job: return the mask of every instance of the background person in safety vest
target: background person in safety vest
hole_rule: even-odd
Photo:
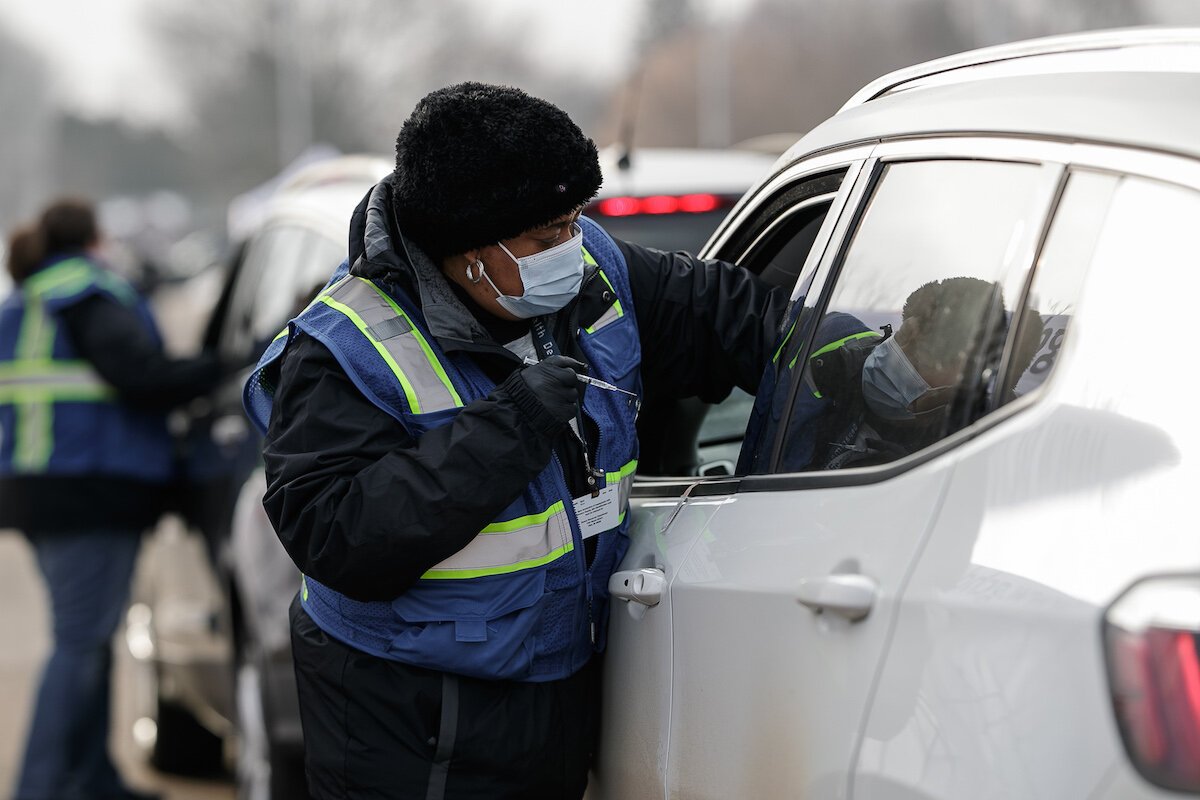
[[[214,358],[167,359],[148,307],[130,285],[104,268],[94,254],[101,240],[93,208],[87,201],[66,199],[48,206],[36,224],[12,235],[7,266],[17,287],[0,304],[0,527],[23,530],[33,546],[50,594],[55,648],[43,672],[16,790],[17,800],[145,797],[123,785],[107,752],[111,652],[110,641],[124,607],[141,533],[159,517],[162,489],[171,475],[172,450],[164,412],[214,387],[222,371]]]
[[[350,255],[327,287],[268,349],[246,388],[246,410],[265,433],[266,509],[286,549],[306,577],[291,618],[309,788],[318,798],[581,797],[598,724],[598,658],[605,645],[609,577],[626,549],[627,503],[638,452],[635,425],[640,399],[652,396],[722,399],[736,386],[756,390],[787,298],[739,267],[616,241],[579,213],[602,183],[596,148],[561,109],[514,88],[468,83],[436,91],[421,100],[398,134],[396,171],[367,193],[350,221]],[[611,388],[580,384],[584,372]]]

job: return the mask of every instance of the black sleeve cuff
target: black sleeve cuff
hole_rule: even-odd
[[[497,394],[502,394],[510,400],[538,434],[553,436],[566,424],[554,418],[528,386],[519,370],[514,372],[493,391]]]

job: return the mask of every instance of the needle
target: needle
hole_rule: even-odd
[[[621,388],[607,382],[588,376],[576,373],[577,380],[585,384],[598,388],[625,394],[636,399],[639,398],[637,394]],[[538,363],[537,359],[531,355],[524,358],[524,364],[529,365],[534,365]]]

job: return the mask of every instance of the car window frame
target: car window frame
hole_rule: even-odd
[[[1028,237],[1019,260],[1024,266],[1023,278],[1012,307],[1022,308],[1026,301],[1029,284],[1069,173],[1067,160],[1059,157],[1041,141],[984,137],[902,140],[877,144],[859,174],[859,183],[854,189],[853,205],[840,221],[809,295],[819,292],[815,307],[819,316],[826,309],[847,251],[885,167],[890,164],[909,162],[963,160],[1031,164],[1043,168],[1043,198],[1040,223],[1035,234]],[[788,405],[771,444],[770,472],[742,476],[737,491],[764,491],[868,484],[890,479],[960,445],[995,423],[984,424],[998,416],[1005,418],[1035,401],[1040,392],[1031,392],[1031,399],[1022,398],[985,414],[962,429],[914,453],[886,464],[837,470],[793,473],[775,473],[800,380],[800,370],[792,376]],[[1018,326],[1010,326],[1006,334],[1004,354],[1012,348]],[[807,354],[812,351],[813,326],[799,351]]]
[[[249,329],[242,330],[241,322],[246,316],[247,309],[253,311],[255,299],[266,273],[265,258],[252,258],[262,246],[267,237],[276,237],[289,228],[300,229],[300,226],[288,220],[272,220],[267,221],[247,239],[239,266],[233,278],[232,295],[218,340],[219,352],[230,358],[238,358],[248,355],[249,348],[253,346],[253,338]]]
[[[908,137],[882,142],[872,150],[872,158],[922,160],[943,157],[1034,162],[1062,167],[1053,203],[1044,216],[1032,267],[1027,270],[1025,287],[1013,307],[1024,307],[1036,269],[1036,259],[1040,257],[1068,179],[1073,172],[1084,170],[1155,180],[1200,192],[1200,160],[1183,155],[1138,149],[1136,145],[978,134],[953,136]],[[957,448],[1043,401],[1056,382],[1053,371],[1037,389],[999,407],[962,429],[920,451],[884,465],[835,471],[749,475],[736,477],[736,492],[777,491],[870,484],[889,480]],[[845,231],[828,251],[831,257],[846,246]],[[1010,350],[1017,334],[1016,326],[1010,327],[1004,351]],[[707,494],[702,487],[693,487],[692,496]],[[828,277],[828,270],[818,277],[824,283]],[[873,173],[864,174],[864,182]],[[1080,297],[1087,290],[1081,286]]]
[[[241,244],[237,266],[230,278],[230,297],[215,341],[219,351],[233,358],[241,358],[249,354],[230,350],[233,340],[244,338],[249,331],[234,332],[233,328],[248,307],[253,309],[265,275],[262,259],[250,260],[256,246],[264,237],[286,231],[301,234],[305,240],[318,239],[340,246],[342,240],[340,225],[304,209],[286,205],[267,217]],[[251,349],[256,343],[251,334],[248,341]],[[338,263],[331,263],[329,272],[331,276]],[[291,198],[284,198],[281,203],[291,203]],[[240,342],[243,351],[248,342]]]
[[[740,265],[747,259],[756,257],[780,226],[785,225],[794,214],[817,203],[832,194],[832,201],[798,276],[792,295],[814,274],[819,275],[818,267],[858,182],[860,172],[873,146],[859,146],[790,166],[776,173],[744,196],[699,254],[699,258],[720,258]],[[635,476],[632,492],[633,497],[658,497],[703,496],[727,492],[741,480],[741,476],[726,475],[708,476],[685,475],[677,476]],[[798,199],[796,203],[782,207],[770,218],[752,228],[750,234],[733,241],[733,235],[743,229],[743,224],[760,209],[804,184],[826,178],[841,172],[845,172],[836,192],[823,192]]]

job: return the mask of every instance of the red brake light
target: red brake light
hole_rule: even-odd
[[[597,203],[596,207],[599,214],[609,216],[627,216],[639,213],[639,199],[631,197],[616,197],[602,200]]]
[[[732,205],[732,200],[715,194],[694,193],[682,195],[658,195],[643,197],[624,196],[608,198],[597,201],[592,207],[598,215],[616,217],[643,214],[653,215],[679,213],[703,213],[713,211]]]
[[[1156,785],[1175,790],[1200,792],[1200,577],[1163,577],[1147,579],[1135,585],[1114,602],[1106,614],[1105,637],[1112,700],[1119,730],[1132,763],[1145,778]]]
[[[718,208],[720,204],[720,198],[712,194],[690,194],[679,197],[679,206],[680,210],[692,213],[700,213],[714,210]]]

